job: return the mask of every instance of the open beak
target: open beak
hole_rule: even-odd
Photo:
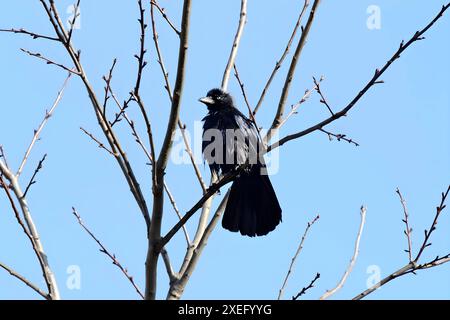
[[[203,97],[199,99],[199,101],[207,105],[213,105],[215,103],[213,99],[209,97]]]

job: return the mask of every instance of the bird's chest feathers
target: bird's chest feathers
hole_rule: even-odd
[[[204,130],[213,129],[223,130],[230,129],[235,129],[239,128],[239,127],[236,121],[234,112],[227,110],[222,110],[218,111],[210,111],[207,116],[203,119],[204,123],[203,128]]]

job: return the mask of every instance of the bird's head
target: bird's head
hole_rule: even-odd
[[[208,110],[218,110],[230,108],[234,108],[234,105],[233,100],[231,95],[224,91],[216,88],[217,89],[213,89],[208,92],[206,97],[203,97],[199,99],[199,101],[205,104],[208,108]]]

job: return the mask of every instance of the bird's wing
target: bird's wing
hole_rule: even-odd
[[[260,144],[259,137],[257,130],[251,121],[239,112],[235,115],[235,119],[237,127],[236,133],[237,137],[235,144],[237,161],[238,164],[250,163],[251,164],[256,164],[260,162],[258,158],[259,156],[258,152]]]

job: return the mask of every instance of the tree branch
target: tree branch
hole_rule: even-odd
[[[168,73],[165,66],[163,57],[160,48],[158,39],[159,37],[157,32],[153,6],[151,6],[151,20],[153,36],[154,44],[158,59],[158,63],[162,72],[165,84],[164,87],[166,90],[171,103],[173,103],[172,91],[169,79]],[[185,149],[189,157],[197,178],[204,193],[206,192],[207,187],[204,181],[199,168],[195,161],[195,160],[189,141],[186,134],[186,126],[179,117],[177,124],[182,136],[186,149]]]
[[[365,86],[353,99],[350,103],[338,112],[317,124],[297,133],[286,136],[268,147],[268,152],[292,140],[294,140],[311,133],[322,128],[347,114],[356,104],[369,90],[374,85],[380,83],[378,80],[384,73],[400,56],[410,45],[417,41],[423,40],[423,34],[431,28],[443,15],[446,10],[450,7],[450,3],[443,6],[439,13],[434,18],[431,22],[421,30],[416,32],[409,41],[405,43],[402,41],[398,49],[382,68],[376,70],[373,76]]]
[[[43,291],[29,280],[11,268],[0,262],[0,268],[4,269],[6,271],[12,276],[16,278],[22,282],[33,290],[42,297],[47,300],[49,299],[49,295]]]
[[[135,282],[133,277],[129,275],[128,271],[120,262],[117,258],[115,254],[110,253],[100,240],[91,232],[89,228],[85,225],[77,211],[73,206],[72,208],[72,213],[76,218],[78,223],[99,246],[100,248],[100,252],[104,253],[108,258],[112,261],[113,265],[117,266],[123,274],[128,280],[142,299],[144,299],[144,296],[139,288]]]
[[[157,0],[151,0],[150,2],[152,6],[155,6],[162,16],[166,21],[170,27],[179,37],[181,36],[181,32],[177,29],[168,17],[166,13],[165,12],[164,8],[161,8],[157,2],[155,1]]]
[[[305,294],[308,290],[313,288],[315,283],[320,277],[320,273],[316,273],[316,274],[314,278],[307,287],[303,287],[301,291],[296,295],[292,297],[292,300],[298,300],[298,298]]]
[[[413,262],[412,255],[412,240],[411,236],[412,230],[409,225],[409,216],[406,204],[406,202],[403,197],[399,189],[397,187],[396,192],[400,199],[402,206],[404,214],[404,219],[401,220],[404,222],[406,228],[404,231],[404,233],[407,238],[408,245],[408,249],[404,251],[408,253],[409,262]]]
[[[218,207],[214,215],[203,233],[202,237],[198,244],[197,248],[192,251],[192,255],[187,263],[185,268],[179,273],[181,274],[180,279],[175,282],[170,286],[169,291],[167,295],[167,300],[176,300],[180,298],[183,293],[186,286],[191,276],[206,245],[209,238],[216,226],[225,209],[227,201],[229,196],[230,190],[228,190]]]
[[[26,164],[30,154],[35,144],[39,139],[41,133],[48,121],[53,114],[55,110],[62,98],[66,87],[71,76],[71,73],[69,73],[55,99],[52,106],[49,111],[46,111],[44,118],[37,129],[34,130],[34,134],[32,139],[26,151],[18,170],[16,175],[18,178],[21,174]]]
[[[331,289],[332,290],[327,290],[327,292],[320,297],[320,300],[324,300],[335,294],[335,293],[343,287],[356,262],[359,253],[359,249],[360,241],[365,222],[366,214],[366,209],[363,205],[360,210],[361,220],[358,232],[355,243],[354,253],[348,267],[340,281],[335,288]]]
[[[38,165],[35,170],[26,188],[23,196],[26,197],[27,194],[32,185],[36,183],[35,178],[36,176],[43,167],[43,164],[47,156],[47,154],[44,154],[43,158],[39,161]]]
[[[16,219],[18,223],[29,240],[31,245],[40,265],[43,275],[46,284],[49,292],[46,299],[52,299],[59,300],[60,298],[56,280],[51,269],[50,268],[47,257],[44,251],[38,234],[28,209],[28,207],[15,177],[5,166],[1,160],[0,162],[0,171],[2,175],[0,175],[0,183],[3,187],[10,203]],[[21,207],[27,226],[24,223],[20,215],[19,211],[9,190],[11,187],[13,191]],[[3,178],[3,176],[11,183],[11,186],[7,185]]]
[[[437,256],[434,260],[421,264],[418,263],[418,261],[425,249],[432,244],[428,242],[432,232],[436,229],[437,221],[445,207],[446,207],[445,202],[449,194],[450,190],[450,184],[444,194],[444,191],[441,195],[441,201],[438,207],[436,207],[436,212],[431,226],[430,231],[425,230],[425,238],[423,243],[415,259],[393,273],[384,278],[374,285],[361,293],[354,297],[353,300],[359,300],[364,298],[368,295],[375,291],[382,286],[397,278],[405,275],[410,273],[414,273],[419,270],[427,269],[441,265],[450,261],[450,254],[442,257]]]
[[[259,109],[272,82],[276,74],[281,67],[283,62],[287,56],[291,46],[299,28],[305,12],[308,6],[309,6],[310,0],[305,0],[299,16],[293,30],[285,49],[280,59],[276,63],[274,69],[269,77],[257,103],[253,111],[254,116]]]
[[[281,123],[284,112],[285,106],[288,96],[297,65],[304,47],[310,30],[314,20],[316,11],[320,3],[320,0],[315,0],[312,6],[308,19],[304,28],[302,28],[302,33],[300,38],[289,68],[284,84],[280,97],[277,110],[272,124],[270,129],[266,137],[266,141],[270,141],[274,131],[278,129]]]
[[[11,33],[28,35],[34,39],[40,39],[38,38],[54,41],[59,41],[59,39],[54,37],[43,35],[28,31],[22,28],[18,29],[10,28],[12,29],[0,29],[0,32],[4,32]]]
[[[291,260],[291,262],[289,268],[279,292],[277,299],[280,300],[282,299],[284,292],[290,276],[293,270],[295,263],[296,260],[300,253],[303,248],[304,242],[306,239],[309,230],[319,218],[321,216],[317,215],[314,219],[309,222],[308,223],[295,254]],[[298,297],[302,294],[300,294],[296,296]],[[308,290],[304,288],[305,291]],[[314,280],[312,283],[316,281]]]
[[[227,91],[229,79],[230,77],[231,71],[235,62],[236,57],[246,21],[247,9],[247,0],[241,0],[240,16],[238,26],[229,57],[223,76],[222,82],[221,86],[224,91]]]
[[[159,255],[164,247],[159,245],[161,237],[161,227],[163,214],[164,200],[164,176],[169,156],[173,143],[173,139],[178,122],[181,104],[181,99],[184,85],[190,23],[191,0],[184,0],[179,48],[177,73],[174,90],[172,96],[172,103],[166,132],[159,156],[156,162],[156,178],[153,187],[153,199],[152,222],[149,234],[149,240],[146,263],[146,284],[145,299],[154,300],[156,296],[157,276],[157,266]]]

